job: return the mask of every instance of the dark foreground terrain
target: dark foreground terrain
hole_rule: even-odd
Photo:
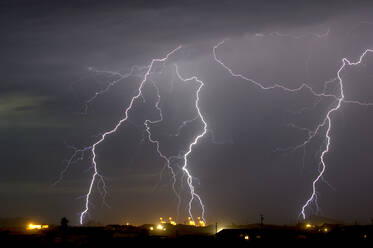
[[[337,226],[319,227],[307,229],[301,227],[261,226],[238,226],[234,228],[224,229],[216,234],[210,232],[215,229],[213,226],[202,228],[195,228],[182,225],[172,226],[168,226],[166,231],[151,230],[147,227],[141,227],[112,225],[103,227],[70,227],[66,228],[56,227],[52,227],[47,230],[40,231],[2,229],[0,232],[1,247],[188,247],[219,247],[223,246],[228,247],[306,247],[373,247],[373,225],[367,226]]]

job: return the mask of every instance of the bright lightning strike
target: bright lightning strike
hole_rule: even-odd
[[[184,79],[180,74],[177,66],[175,65],[176,74],[180,80],[184,82],[195,81],[200,84],[196,92],[196,100],[195,105],[198,113],[195,118],[183,122],[178,129],[176,136],[178,136],[181,131],[185,126],[198,119],[204,123],[203,131],[188,145],[187,151],[181,153],[176,156],[171,156],[167,157],[161,150],[160,145],[160,141],[153,138],[151,131],[151,125],[159,124],[164,120],[162,110],[159,105],[161,100],[160,91],[157,85],[150,76],[153,72],[153,65],[157,62],[163,62],[163,68],[167,59],[178,50],[182,47],[180,46],[173,50],[165,57],[161,59],[153,59],[149,65],[145,67],[134,66],[128,73],[122,74],[118,72],[93,70],[90,66],[89,70],[99,73],[103,73],[118,78],[108,83],[104,89],[95,92],[95,94],[85,102],[85,113],[87,113],[89,105],[100,95],[106,93],[118,82],[131,76],[141,76],[142,80],[138,88],[136,95],[132,97],[129,106],[124,110],[125,115],[112,129],[99,135],[97,140],[94,144],[80,149],[70,146],[74,151],[67,163],[66,167],[61,171],[59,179],[54,183],[56,184],[60,182],[66,172],[73,163],[84,159],[85,153],[91,153],[92,165],[94,172],[92,176],[87,194],[85,196],[85,208],[80,214],[80,223],[83,224],[84,219],[89,210],[90,201],[90,197],[92,193],[93,185],[98,181],[97,186],[101,185],[103,189],[98,188],[106,206],[105,198],[107,193],[106,186],[103,176],[98,171],[96,159],[96,147],[103,142],[108,135],[115,133],[120,126],[128,120],[128,114],[136,100],[141,97],[145,101],[142,92],[144,85],[147,81],[151,82],[156,91],[156,95],[157,99],[155,103],[155,108],[159,114],[159,118],[155,120],[144,120],[145,131],[149,142],[155,145],[157,153],[165,162],[165,168],[169,169],[172,175],[172,188],[178,200],[178,212],[181,204],[181,198],[175,187],[177,181],[175,169],[173,164],[180,160],[184,161],[181,170],[182,174],[181,183],[186,179],[189,189],[191,197],[188,203],[188,213],[193,221],[192,208],[193,200],[197,200],[202,210],[202,218],[205,223],[205,207],[200,196],[195,192],[195,188],[193,184],[193,177],[187,167],[189,158],[193,148],[198,142],[207,132],[207,125],[199,109],[199,93],[204,84],[196,77],[192,77]],[[145,73],[141,72],[146,69]]]
[[[81,212],[80,217],[80,224],[83,224],[84,218],[89,210],[89,202],[92,191],[93,186],[97,177],[101,179],[104,184],[102,175],[98,171],[96,159],[97,156],[95,151],[97,146],[103,142],[108,135],[115,133],[122,124],[128,120],[128,114],[132,107],[135,100],[142,96],[142,91],[143,87],[149,76],[153,68],[153,65],[158,62],[165,62],[173,54],[181,48],[181,45],[167,54],[164,58],[158,59],[159,58],[153,59],[147,68],[148,68],[140,84],[136,94],[131,100],[129,106],[125,109],[124,113],[124,117],[116,124],[114,128],[102,134],[100,139],[91,146],[92,159],[92,163],[94,171],[91,180],[88,191],[85,197],[85,209]]]
[[[290,148],[283,149],[284,151],[289,150],[296,150],[305,146],[319,133],[322,128],[327,127],[325,134],[325,138],[326,144],[325,149],[322,150],[320,157],[321,168],[318,170],[318,174],[312,183],[312,193],[310,197],[302,207],[300,215],[301,214],[304,219],[306,218],[305,210],[312,203],[314,203],[318,209],[316,185],[320,180],[323,180],[323,176],[325,172],[326,168],[325,156],[329,151],[331,143],[331,139],[330,134],[332,121],[331,118],[332,114],[340,109],[343,103],[348,103],[357,104],[361,106],[373,106],[373,103],[356,101],[357,100],[346,100],[344,95],[343,84],[341,73],[347,65],[350,66],[355,66],[359,65],[367,54],[373,52],[372,48],[365,50],[356,62],[352,62],[346,58],[342,58],[342,64],[337,73],[337,77],[324,83],[324,90],[320,93],[316,92],[312,87],[304,83],[297,88],[292,89],[276,83],[271,86],[266,86],[256,81],[241,74],[236,73],[219,59],[215,51],[224,44],[226,40],[223,40],[213,47],[213,55],[216,62],[218,63],[234,77],[239,78],[255,85],[263,90],[269,90],[277,88],[287,92],[297,93],[303,89],[309,90],[314,97],[330,97],[336,100],[335,106],[330,109],[321,123],[318,124],[314,131],[306,128],[297,127],[293,125],[292,126],[304,131],[307,131],[309,135],[307,139],[300,145]],[[340,94],[339,96],[325,93],[326,91],[326,85],[334,82],[338,82]],[[271,35],[285,36],[299,39],[304,36],[296,36],[296,37],[275,32]],[[322,38],[328,35],[329,31],[327,33],[320,35],[314,35],[318,38]]]
[[[100,73],[107,73],[113,76],[118,76],[119,78],[111,82],[103,89],[97,92],[89,99],[85,103],[85,113],[87,113],[89,104],[93,101],[101,94],[106,92],[119,81],[134,75],[136,69],[140,72],[136,76],[141,75],[142,80],[137,90],[136,95],[132,97],[128,106],[124,112],[124,117],[118,121],[114,128],[99,135],[99,139],[92,145],[79,149],[73,147],[74,151],[67,164],[56,183],[60,181],[70,165],[78,160],[82,160],[86,151],[91,153],[93,173],[85,199],[85,208],[80,214],[80,222],[82,225],[89,210],[90,200],[94,184],[101,185],[103,189],[100,193],[104,200],[107,193],[104,178],[99,172],[96,160],[96,147],[104,141],[107,136],[116,132],[120,126],[128,120],[128,114],[136,100],[141,97],[145,100],[142,94],[143,87],[147,81],[150,81],[156,90],[157,98],[155,107],[159,114],[159,118],[155,120],[145,120],[144,124],[149,142],[155,145],[157,153],[165,162],[165,167],[171,171],[172,177],[172,187],[180,205],[181,198],[175,187],[177,181],[176,176],[175,169],[172,165],[174,159],[184,161],[181,168],[183,175],[181,181],[186,180],[190,193],[190,198],[188,204],[188,213],[193,221],[192,204],[197,201],[201,209],[203,222],[206,222],[205,217],[205,206],[200,196],[196,191],[193,181],[194,178],[189,170],[189,161],[193,149],[206,134],[208,131],[207,124],[200,110],[200,92],[204,85],[203,81],[195,76],[185,78],[180,74],[178,66],[175,64],[176,75],[181,81],[186,82],[193,81],[198,83],[198,87],[196,93],[195,107],[197,111],[197,116],[193,119],[182,122],[174,136],[178,136],[183,128],[195,120],[200,119],[203,124],[203,129],[188,145],[186,151],[176,156],[167,157],[161,150],[160,145],[160,141],[153,138],[150,125],[158,124],[163,121],[163,115],[162,110],[159,105],[161,100],[160,91],[157,85],[150,77],[155,63],[162,62],[164,66],[169,57],[182,48],[180,46],[171,51],[164,58],[154,58],[148,66],[144,67],[132,67],[128,73],[124,74],[108,71],[94,71]],[[373,52],[371,49],[366,49],[355,63],[345,58],[342,59],[342,64],[338,71],[336,77],[324,83],[324,88],[322,92],[316,92],[312,87],[305,83],[296,88],[289,88],[277,83],[267,86],[259,82],[240,74],[236,73],[221,60],[217,55],[217,49],[224,45],[227,40],[223,40],[213,47],[213,54],[214,60],[224,68],[233,77],[239,78],[253,84],[263,90],[280,89],[289,93],[298,93],[303,90],[307,90],[316,98],[327,97],[336,100],[334,106],[330,108],[325,117],[317,126],[314,130],[304,128],[291,124],[292,127],[308,132],[308,138],[302,143],[294,147],[283,149],[283,151],[303,148],[325,128],[325,147],[320,152],[318,173],[316,178],[312,182],[312,194],[302,207],[300,215],[305,219],[306,215],[305,210],[313,203],[318,208],[316,184],[323,179],[326,168],[325,156],[329,151],[331,143],[331,138],[330,133],[332,126],[332,115],[340,109],[343,103],[357,104],[363,106],[373,106],[373,103],[345,99],[341,73],[348,66],[355,66],[359,65],[367,54]],[[327,85],[338,81],[339,95],[326,93]],[[293,36],[275,32],[268,35],[284,36],[299,39],[305,36]],[[324,34],[310,34],[317,38],[323,38],[329,35],[329,30]],[[147,71],[141,74],[142,69]]]
[[[302,207],[301,212],[303,219],[307,218],[306,217],[305,210],[311,203],[315,201],[317,205],[317,196],[316,185],[322,177],[325,172],[326,168],[325,156],[329,151],[330,146],[331,142],[330,132],[332,127],[331,115],[340,109],[345,98],[344,92],[343,83],[341,72],[345,69],[346,65],[351,66],[355,66],[360,64],[367,53],[372,53],[373,51],[372,49],[366,49],[362,54],[356,62],[352,62],[346,58],[342,58],[342,64],[337,73],[340,95],[335,106],[330,109],[327,113],[325,118],[322,123],[318,125],[318,126],[311,137],[311,140],[315,136],[322,127],[327,126],[327,130],[325,134],[326,144],[325,149],[321,152],[320,160],[322,167],[317,176],[312,183],[312,193],[310,197]],[[372,105],[372,103],[362,103],[358,101],[346,101],[350,103],[355,103],[360,105],[367,106]]]
[[[161,152],[160,147],[160,142],[157,140],[153,139],[151,133],[150,129],[149,124],[155,124],[159,123],[163,121],[163,114],[161,109],[159,106],[161,97],[160,96],[159,88],[158,87],[155,83],[155,82],[151,80],[154,87],[155,87],[157,95],[157,100],[155,104],[155,107],[159,113],[160,118],[154,121],[149,120],[145,120],[144,124],[146,128],[146,131],[148,135],[148,140],[152,143],[156,145],[156,149],[158,154],[161,158],[165,160],[166,166],[170,171],[171,172],[173,181],[172,182],[172,188],[178,200],[178,209],[181,202],[181,198],[179,194],[176,190],[175,185],[177,180],[176,179],[176,175],[174,170],[171,166],[171,159],[174,157],[168,157]]]
[[[193,146],[195,146],[199,141],[207,132],[207,124],[200,110],[199,103],[200,99],[199,94],[201,90],[204,85],[203,81],[194,76],[187,78],[182,77],[180,73],[177,65],[175,63],[176,73],[178,78],[184,82],[191,81],[195,81],[199,83],[199,86],[196,92],[196,97],[195,106],[197,110],[198,115],[200,119],[203,123],[203,132],[196,136],[192,143],[189,144],[187,152],[183,155],[184,163],[182,169],[185,173],[187,177],[187,182],[190,190],[191,196],[189,203],[189,209],[188,207],[189,216],[193,219],[192,208],[192,204],[195,199],[196,198],[202,210],[202,218],[204,222],[206,222],[205,217],[205,207],[200,196],[195,192],[195,188],[193,184],[193,178],[187,167],[188,167],[188,160],[192,152]]]

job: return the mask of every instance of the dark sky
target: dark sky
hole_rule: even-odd
[[[303,164],[303,150],[283,153],[274,150],[302,143],[307,136],[306,132],[289,127],[289,123],[312,129],[324,118],[334,101],[314,97],[307,91],[291,94],[278,90],[263,91],[246,81],[231,77],[228,72],[213,59],[211,48],[223,39],[230,38],[217,51],[219,57],[235,71],[269,86],[277,82],[293,89],[306,82],[317,91],[322,91],[324,82],[335,77],[344,57],[356,60],[365,48],[373,48],[373,3],[369,1],[307,1],[303,0],[269,1],[118,1],[76,0],[72,1],[2,0],[0,4],[0,165],[0,217],[31,217],[55,223],[64,215],[77,225],[92,172],[89,156],[71,166],[60,183],[52,187],[73,151],[68,146],[81,147],[92,144],[103,131],[111,129],[122,116],[142,78],[134,76],[121,81],[91,104],[86,115],[82,113],[85,101],[116,77],[91,71],[89,67],[99,70],[127,72],[132,65],[144,66],[181,44],[184,48],[173,56],[164,68],[163,73],[151,76],[160,89],[164,122],[152,127],[153,135],[161,141],[161,150],[168,155],[175,155],[184,150],[193,137],[201,131],[201,123],[197,121],[187,126],[177,138],[173,136],[182,121],[194,118],[196,114],[194,103],[197,84],[192,82],[187,84],[176,79],[173,63],[177,63],[184,77],[197,76],[206,83],[200,94],[200,107],[211,131],[193,150],[189,166],[197,190],[206,205],[206,217],[209,222],[244,223],[258,221],[258,214],[264,214],[266,223],[295,223],[303,204],[311,194],[311,183],[317,174],[320,152],[324,148],[323,131],[307,146]],[[88,219],[109,223],[121,223],[128,221],[135,223],[154,222],[161,216],[176,216],[177,202],[171,188],[171,179],[167,170],[160,179],[163,164],[152,145],[144,139],[144,119],[159,118],[154,108],[155,92],[150,83],[144,89],[145,103],[141,99],[135,103],[128,122],[97,148],[99,169],[108,186],[107,207],[103,203],[95,186]],[[373,116],[373,108],[347,104],[332,116],[331,147],[326,157],[327,169],[323,181],[318,184],[319,214],[347,222],[368,223],[373,216],[372,181],[373,170],[371,157]],[[347,68],[343,72],[346,98],[373,103],[373,55],[368,55],[361,66]],[[185,219],[188,194],[184,190],[179,222]],[[338,95],[338,90],[332,85],[328,91]],[[198,205],[193,205],[195,217],[199,215]],[[328,35],[318,38],[314,35],[329,31]],[[307,214],[317,213],[308,208]]]

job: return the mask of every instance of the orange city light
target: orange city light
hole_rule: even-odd
[[[176,225],[176,222],[171,219],[173,218],[169,217],[169,223],[172,225]]]
[[[198,223],[200,227],[205,227],[206,225],[206,223],[202,220],[200,219],[202,218],[198,217]]]
[[[46,229],[50,227],[47,225],[43,225],[30,223],[27,227],[27,230],[35,230]]]
[[[192,226],[195,226],[195,221],[190,218],[192,217],[188,217],[188,224]]]

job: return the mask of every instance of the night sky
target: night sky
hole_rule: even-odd
[[[195,105],[198,82],[181,82],[174,71],[176,62],[183,77],[197,76],[205,84],[200,93],[200,110],[208,125],[208,132],[193,149],[188,165],[196,191],[202,198],[206,208],[207,222],[250,223],[259,221],[259,214],[264,214],[266,223],[289,224],[298,222],[301,208],[312,193],[312,181],[318,173],[321,152],[325,147],[325,128],[303,149],[285,152],[278,150],[303,143],[308,136],[308,132],[295,126],[314,130],[335,103],[334,99],[314,97],[307,89],[293,94],[277,89],[264,91],[247,81],[233,77],[213,58],[213,47],[222,40],[227,39],[216,51],[219,58],[234,71],[268,86],[277,83],[293,89],[307,82],[317,93],[323,91],[325,82],[336,77],[344,57],[355,62],[366,48],[373,48],[373,3],[369,1],[307,1],[303,0],[267,1],[197,1],[193,0],[171,1],[109,1],[87,0],[48,1],[34,0],[1,0],[0,8],[0,217],[33,217],[48,223],[57,223],[64,215],[74,224],[78,224],[93,171],[90,152],[70,166],[59,183],[54,184],[76,149],[92,145],[103,132],[113,128],[136,93],[145,71],[140,69],[132,76],[120,81],[93,101],[85,113],[85,102],[119,76],[104,71],[127,73],[134,65],[147,67],[153,58],[161,58],[180,45],[184,46],[164,64],[156,64],[150,78],[159,87],[164,121],[150,126],[153,137],[161,142],[160,150],[168,156],[175,156],[186,151],[188,145],[202,130],[202,123],[199,119],[189,124],[176,136],[180,124],[197,116]],[[155,106],[156,90],[149,79],[145,86],[143,97],[135,101],[127,122],[97,147],[97,166],[107,185],[106,207],[100,195],[100,185],[95,184],[86,221],[93,220],[104,224],[129,222],[139,224],[157,221],[159,217],[172,216],[182,223],[187,217],[187,203],[190,197],[184,178],[179,173],[176,184],[183,198],[178,212],[170,175],[145,134],[144,120],[160,118]],[[332,114],[331,142],[330,151],[325,157],[327,168],[322,180],[317,184],[319,212],[314,204],[306,210],[307,215],[317,214],[348,223],[369,223],[373,215],[373,183],[372,146],[373,106],[368,107],[344,103],[339,111]],[[342,73],[346,100],[373,102],[373,53],[367,55],[360,66],[346,68]],[[338,84],[327,84],[326,92],[339,95]],[[195,217],[202,215],[199,206],[194,201],[193,212]]]

